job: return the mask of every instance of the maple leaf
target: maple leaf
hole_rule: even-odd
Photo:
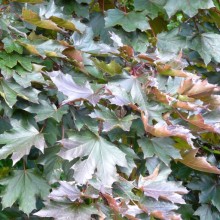
[[[153,19],[157,16],[159,12],[163,12],[164,1],[156,0],[157,1],[153,0],[134,0],[134,6],[137,11],[143,11],[145,10],[148,16],[152,19]]]
[[[39,91],[34,88],[29,88],[31,87],[25,88],[23,87],[18,84],[12,80],[11,79],[9,80],[0,79],[0,95],[2,96],[9,107],[12,108],[17,101],[18,96],[19,97],[23,99],[27,100],[34,103],[38,103],[38,97]]]
[[[153,157],[155,155],[166,164],[168,165],[172,157],[174,159],[177,158],[181,158],[181,156],[178,150],[173,147],[174,146],[174,142],[169,138],[154,138],[150,139],[145,137],[146,138],[141,138],[138,142],[139,146],[142,148],[144,155],[145,158]]]
[[[141,110],[146,111],[147,109],[148,103],[147,101],[148,99],[144,91],[143,86],[141,82],[138,78],[133,76],[129,76],[126,72],[122,72],[124,73],[119,76],[115,77],[114,76],[108,85],[107,86],[107,87],[115,97],[115,99],[116,103],[121,100],[121,101],[125,99],[125,101],[130,101],[129,103],[133,104],[134,106],[136,103]],[[114,90],[116,86],[120,87],[116,90],[119,91],[121,90],[124,93],[118,93],[115,91]],[[124,91],[125,91],[130,94],[128,95],[126,95]],[[130,97],[130,98],[127,97],[131,96]],[[121,87],[122,89],[119,88]]]
[[[190,45],[190,48],[197,51],[203,59],[206,65],[211,62],[212,59],[217,62],[220,62],[220,50],[218,44],[219,46],[220,35],[215,33],[209,32],[207,33],[203,33],[195,38],[196,39],[193,39]]]
[[[48,218],[60,220],[73,219],[79,220],[102,219],[127,219],[131,220],[148,219],[178,220],[183,219],[193,219],[197,218],[215,220],[220,218],[220,188],[218,162],[220,131],[220,89],[219,85],[220,35],[219,4],[217,0],[184,1],[178,0],[131,0],[127,1],[79,0],[74,1],[52,0],[0,0],[0,160],[0,178],[3,184],[1,191],[2,196],[0,207],[7,208],[0,213],[0,219],[23,218],[25,213],[33,215],[36,210],[38,216],[29,218]],[[41,171],[39,175],[29,168],[34,166]],[[189,198],[186,194],[186,186],[192,190]],[[202,148],[198,155],[193,143]],[[49,187],[44,178],[53,186],[48,197]],[[206,173],[193,172],[194,168]],[[45,143],[49,146],[44,151]],[[14,164],[11,168],[11,158]],[[22,170],[22,156],[24,161]]]
[[[144,124],[145,131],[148,132],[157,137],[169,137],[174,136],[179,137],[187,141],[189,145],[193,146],[193,145],[192,139],[196,138],[191,134],[190,130],[187,129],[182,126],[178,125],[167,125],[166,123],[162,122],[157,123],[156,125],[152,126],[148,124],[148,113],[146,112],[142,112],[142,116],[141,116],[143,124]]]
[[[8,186],[6,188],[2,195],[2,202],[3,208],[10,207],[17,201],[21,210],[28,214],[35,209],[36,209],[36,197],[40,195],[44,199],[49,193],[50,188],[46,181],[33,170],[18,170],[13,172],[12,176],[6,178],[0,181],[0,184]]]
[[[1,41],[4,43],[4,48],[7,53],[11,53],[11,52],[15,51],[20,54],[22,54],[23,50],[22,46],[21,46],[18,44],[13,40],[9,38],[5,38]]]
[[[65,202],[68,198],[68,200],[73,202],[78,199],[80,198],[81,194],[80,190],[75,185],[71,185],[69,182],[63,181],[59,181],[60,186],[56,189],[51,192],[48,197],[48,198],[53,200],[54,201]]]
[[[127,166],[125,167],[120,167],[120,171],[124,173],[128,176],[130,175],[130,174],[133,170],[133,169],[137,167],[134,160],[139,158],[134,151],[134,150],[126,145],[121,145],[120,148],[120,150],[126,154]]]
[[[55,219],[56,220],[63,220],[70,219],[79,220],[83,219],[85,220],[89,220],[91,219],[91,215],[95,214],[98,215],[99,213],[97,209],[90,205],[80,204],[82,205],[70,203],[60,203],[51,201],[49,202],[45,202],[45,205],[46,207],[39,211],[33,214],[41,217],[51,217]]]
[[[157,39],[158,37],[157,45],[158,49],[163,52],[168,53],[173,53],[177,54],[180,50],[186,48],[187,46],[186,40],[185,37],[178,35],[179,30],[176,28],[169,32],[163,32],[159,34],[158,33]]]
[[[35,115],[36,121],[41,121],[51,117],[52,118],[53,118],[58,122],[60,122],[62,118],[63,115],[67,113],[67,109],[66,106],[63,106],[57,109],[55,105],[51,104],[50,104],[46,101],[45,100],[41,100],[39,104],[33,104],[33,105],[26,108],[24,110],[32,113],[36,113],[36,117]]]
[[[89,116],[90,111],[89,111],[86,109],[77,110],[73,108],[70,107],[71,114],[72,114],[74,119],[74,123],[76,127],[76,128],[79,132],[83,127],[87,127],[90,130],[95,132],[95,134],[98,130],[98,126],[97,128],[98,123],[99,122],[95,121],[90,117]]]
[[[40,150],[42,153],[46,144],[45,145],[45,141],[42,133],[41,133],[31,124],[26,120],[13,120],[11,121],[12,129],[0,135],[0,144],[1,144],[5,145],[0,149],[0,159],[4,159],[11,154],[12,154],[11,159],[13,160],[13,164],[14,164],[20,160],[24,155],[28,155],[30,152],[32,146],[34,146]]]
[[[128,201],[132,200],[130,199],[137,201],[135,200],[139,200],[139,197],[132,192],[134,191],[132,191],[135,187],[132,181],[129,181],[125,179],[121,178],[119,178],[119,180],[113,184],[113,192],[115,196],[116,198],[116,196],[122,198],[123,196],[123,200]]]
[[[158,72],[162,75],[169,76],[174,76],[186,78],[189,77],[197,77],[191,73],[186,71],[182,69],[178,69],[174,67],[172,67],[172,65],[165,63],[167,64],[158,64],[157,67]]]
[[[192,17],[197,14],[199,8],[200,9],[207,9],[215,6],[214,5],[212,1],[213,0],[209,0],[197,1],[199,2],[192,0],[185,1],[177,0],[168,0],[165,6],[165,11],[166,9],[167,13],[169,16],[170,17],[176,13],[177,11],[181,10],[185,13],[191,17]]]
[[[217,87],[216,85],[208,83],[208,81],[207,80],[203,80],[196,78],[187,78],[182,84],[178,90],[178,93],[183,95],[187,95],[188,97],[197,98],[202,98],[208,96],[210,96]]]
[[[28,50],[31,54],[38,55],[44,58],[48,56],[51,57],[65,57],[62,53],[67,47],[67,45],[62,45],[61,42],[53,40],[44,39],[40,39],[40,37],[38,36],[32,36],[34,35],[33,33],[31,37],[29,34],[29,38],[33,37],[34,38],[39,38],[37,39],[32,40],[30,39],[23,39],[19,40],[19,43]]]
[[[111,103],[116,105],[121,106],[127,105],[131,103],[131,97],[124,88],[122,88],[119,84],[118,86],[113,84],[109,84],[104,88],[106,89],[106,93],[110,93],[110,95],[109,99]]]
[[[107,64],[105,62],[101,61],[100,61],[97,59],[93,59],[94,64],[100,69],[101,69],[102,72],[107,73],[113,76],[117,74],[120,74],[122,71],[122,67],[114,60]]]
[[[154,96],[155,101],[159,101],[173,107],[174,108],[181,108],[187,110],[197,110],[202,107],[198,105],[190,102],[184,101],[179,100],[167,94],[162,92],[158,89],[154,87],[152,87],[149,93],[153,94]],[[187,97],[185,97],[186,100],[191,100]]]
[[[209,176],[205,175],[201,175],[201,177],[198,181],[198,179],[196,179],[190,182],[187,186],[189,188],[193,190],[198,190],[202,192],[199,195],[199,199],[201,203],[209,203],[211,200],[211,202],[218,210],[219,212],[220,208],[220,203],[219,199],[220,191],[219,181],[217,179],[217,181]]]
[[[206,204],[202,204],[202,206],[201,206],[195,211],[194,215],[195,215],[200,217],[200,220],[214,220],[219,219],[220,216],[219,213],[213,212],[211,209],[210,205]]]
[[[206,159],[205,157],[196,157],[196,153],[198,152],[198,149],[194,149],[190,150],[182,155],[182,159],[178,159],[177,161],[178,161],[196,170],[197,170],[209,173],[220,174],[220,170],[216,167],[209,164]]]
[[[97,176],[101,181],[103,185],[111,185],[117,178],[115,164],[124,167],[128,164],[125,158],[125,154],[116,147],[115,145],[101,137],[96,135],[89,131],[85,131],[78,134],[72,134],[68,139],[64,139],[60,141],[63,146],[59,154],[62,158],[70,161],[76,158],[81,157],[73,166],[74,172],[74,177],[77,182],[84,184],[87,180],[91,179],[93,174],[96,173]],[[82,160],[85,156],[87,159]],[[96,168],[98,170],[95,172]]]
[[[21,54],[15,54],[17,53],[12,54],[8,54],[5,52],[0,52],[0,58],[2,59],[1,62],[6,66],[10,68],[11,68],[15,67],[18,63],[25,69],[28,71],[32,71],[32,66],[31,61],[33,60],[29,57],[21,56]]]
[[[88,100],[91,104],[96,105],[100,98],[97,94],[94,93],[89,83],[87,82],[85,85],[81,86],[76,84],[71,76],[67,74],[65,76],[62,72],[56,71],[53,72],[48,74],[55,85],[57,86],[58,90],[68,97],[69,98],[65,100],[61,103],[63,104],[67,104],[65,103],[72,102],[82,100]]]
[[[98,105],[99,109],[95,109],[95,111],[89,115],[92,118],[97,118],[103,120],[103,131],[106,132],[107,132],[115,128],[115,127],[119,127],[126,131],[129,131],[133,120],[138,118],[138,117],[134,115],[130,115],[123,117],[117,117],[115,113],[113,111],[103,107],[104,106]]]
[[[185,204],[185,202],[181,195],[189,193],[188,192],[188,190],[184,187],[183,187],[181,182],[173,181],[167,181],[168,175],[170,174],[171,170],[165,171],[167,170],[162,170],[159,174],[159,168],[157,167],[151,175],[146,177],[140,177],[138,185],[144,192],[145,195],[153,198],[157,200],[160,198],[176,203]]]
[[[145,212],[148,213],[148,214],[160,219],[172,219],[175,215],[173,211],[179,208],[175,205],[169,202],[162,201],[158,201],[152,198],[146,197],[142,197],[139,203],[139,207]],[[178,218],[179,220],[181,219],[179,218]]]
[[[118,54],[119,52],[117,49],[106,44],[101,42],[94,41],[94,35],[93,31],[91,27],[88,28],[87,27],[83,35],[76,32],[71,36],[71,39],[74,43],[74,47],[79,50],[84,52],[93,53],[98,54],[96,53],[106,54],[111,53]]]
[[[83,72],[87,71],[85,69],[85,67],[83,61],[83,53],[81,51],[77,50],[74,48],[68,47],[70,48],[66,48],[62,53],[63,54],[70,59],[76,62],[73,63]]]
[[[111,9],[107,11],[107,16],[105,19],[105,26],[108,27],[114,26],[117,25],[121,25],[124,30],[128,32],[135,31],[137,27],[139,30],[144,31],[146,30],[151,28],[150,27],[144,13],[142,12],[136,12],[132,11],[132,12],[125,13],[118,9]]]
[[[138,219],[134,217],[136,216],[134,215],[142,213],[142,211],[136,206],[135,205],[136,209],[135,212],[132,212],[131,209],[129,214],[128,210],[128,206],[124,203],[119,200],[118,202],[117,199],[113,197],[109,194],[105,193],[102,193],[102,195],[107,201],[109,206],[113,211],[114,215],[116,215],[117,216],[118,214],[126,217],[129,219],[133,220],[137,220]]]
[[[42,20],[39,15],[31,10],[23,8],[22,11],[22,19],[27,22],[33,25],[35,25],[42,28],[58,31],[62,31],[62,29],[57,26],[57,24],[50,20],[44,19],[46,20]]]
[[[44,167],[44,173],[45,177],[50,184],[54,183],[59,181],[62,173],[63,172],[62,161],[62,159],[56,154],[59,152],[60,148],[57,146],[53,147],[50,147],[45,149],[44,154],[39,157],[37,161],[37,163],[43,165]],[[50,128],[50,133],[47,134],[51,137],[51,130]],[[56,138],[56,134],[55,133],[55,138]],[[54,135],[55,132],[53,132]],[[46,128],[45,131],[46,133]],[[52,126],[54,126],[53,124]],[[52,144],[54,144],[53,142]]]
[[[181,118],[190,123],[194,125],[203,130],[205,130],[216,133],[220,133],[220,129],[217,124],[218,122],[218,121],[214,119],[214,121],[209,122],[209,119],[207,124],[206,119],[207,118],[203,118],[207,115],[204,116],[200,114],[189,116],[191,117],[187,118],[181,114]]]

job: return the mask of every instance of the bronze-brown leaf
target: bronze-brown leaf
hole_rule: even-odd
[[[205,157],[196,157],[196,153],[198,152],[198,149],[193,149],[184,154],[182,156],[183,159],[176,160],[186,165],[187,166],[199,171],[205,172],[209,173],[220,174],[220,170],[217,167],[213,166],[209,163],[207,161]]]
[[[186,79],[184,83],[180,87],[178,92],[181,94],[187,95],[187,96],[195,98],[201,98],[206,97],[211,95],[217,87],[216,85],[208,83],[209,82],[205,79],[206,80],[188,78],[189,79]]]

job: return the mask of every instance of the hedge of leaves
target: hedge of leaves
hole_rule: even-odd
[[[0,178],[1,206],[0,219],[55,219],[59,220],[122,219],[137,220],[141,219],[194,220],[220,220],[220,162],[220,100],[218,83],[220,82],[220,4],[218,0],[81,0],[12,0],[0,0]]]

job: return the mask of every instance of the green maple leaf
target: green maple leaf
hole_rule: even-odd
[[[106,132],[107,132],[117,127],[119,127],[124,130],[127,131],[129,131],[133,120],[138,118],[138,117],[131,114],[127,116],[121,118],[117,116],[116,115],[113,111],[100,105],[99,104],[99,109],[95,109],[93,113],[89,114],[91,118],[95,118],[103,120],[103,131]]]
[[[22,46],[21,46],[15,42],[15,41],[10,38],[5,38],[1,41],[4,43],[4,48],[7,53],[10,53],[14,51],[20,54],[22,54],[23,50]]]
[[[211,205],[206,204],[202,204],[195,212],[194,215],[196,215],[200,217],[200,220],[216,220],[220,218],[220,214],[217,212],[213,212],[210,206]]]
[[[202,175],[200,179],[198,180],[194,180],[186,186],[193,190],[197,190],[201,191],[200,195],[199,196],[200,203],[209,203],[211,200],[211,202],[220,212],[220,202],[219,198],[220,194],[220,183],[216,183],[216,180],[212,178],[209,176]]]
[[[134,200],[138,201],[140,198],[136,195],[132,191],[135,187],[132,182],[126,180],[121,178],[121,179],[113,184],[113,192],[115,197],[119,197],[123,198],[128,201],[131,199]]]
[[[201,34],[193,39],[190,45],[190,48],[197,51],[200,55],[204,61],[206,65],[213,59],[214,61],[219,62],[220,62],[220,34],[217,34],[209,32],[207,33],[205,33]]]
[[[139,104],[138,105],[142,110],[146,111],[147,109],[148,104],[147,101],[147,97],[143,90],[142,85],[138,79],[137,78],[133,80],[132,86],[130,92],[132,99],[133,103]]]
[[[114,102],[113,104],[120,105],[120,106],[130,104],[130,103],[137,104],[140,108],[142,110],[146,111],[148,108],[147,97],[145,93],[144,94],[144,89],[142,88],[142,84],[140,80],[136,77],[130,76],[126,73],[125,72],[119,76],[115,77],[113,77],[109,84],[111,85],[107,86],[115,97]],[[117,86],[118,88],[115,87]],[[128,94],[125,93],[127,92]]]
[[[158,16],[159,11],[160,12],[163,12],[163,7],[166,1],[167,0],[134,0],[134,6],[136,11],[145,11],[147,15],[151,17],[153,19]]]
[[[87,27],[83,35],[77,32],[76,32],[72,35],[70,39],[74,42],[74,46],[75,48],[84,52],[93,53],[98,54],[119,53],[119,52],[116,48],[112,47],[107,44],[102,43],[102,41],[94,41],[94,36],[95,38],[93,31],[91,27]]]
[[[10,207],[17,201],[19,205],[20,210],[24,211],[27,215],[28,214],[33,210],[36,208],[36,197],[39,196],[44,199],[49,193],[50,188],[49,186],[43,178],[37,174],[36,174],[34,170],[16,170],[18,171],[14,171],[13,175],[4,179],[0,181],[0,184],[5,185],[7,185],[5,190],[3,191],[2,198],[2,202],[3,208]]]
[[[0,95],[4,98],[5,102],[10,106],[8,107],[11,107],[16,103],[17,99],[17,93],[12,89],[11,88],[6,81],[2,79],[1,81],[0,79]]]
[[[91,215],[95,214],[98,215],[98,210],[96,209],[92,206],[83,204],[65,203],[61,203],[50,201],[51,202],[46,202],[45,205],[46,207],[34,214],[41,217],[51,217],[55,219],[56,220],[65,220],[69,219],[80,220],[89,220],[91,219]]]
[[[174,143],[171,138],[154,138],[150,139],[145,137],[138,140],[138,142],[140,147],[142,148],[145,158],[152,157],[155,155],[166,164],[168,165],[171,159],[171,158],[176,159],[182,158],[178,150],[173,147]]]
[[[133,149],[128,146],[124,145],[121,145],[120,148],[126,155],[127,165],[126,167],[120,167],[120,170],[128,176],[132,173],[132,170],[137,167],[134,161],[134,159],[139,159],[139,158],[136,154]]]
[[[0,52],[0,57],[5,66],[10,67],[8,68],[12,68],[14,67],[19,63],[25,70],[30,71],[32,70],[32,65],[31,60],[32,60],[31,58],[26,56],[22,56],[21,54],[11,53],[13,54],[8,54],[5,52]]]
[[[61,158],[56,154],[59,152],[60,148],[57,146],[53,147],[50,147],[45,149],[44,154],[43,154],[38,158],[37,163],[43,165],[44,167],[44,174],[49,183],[53,183],[58,181],[60,178],[62,171],[63,173],[62,164],[62,158]]]
[[[182,36],[178,35],[179,30],[177,29],[173,29],[172,31],[168,32],[163,32],[157,35],[157,46],[159,50],[165,53],[177,53],[182,49],[186,48],[187,46],[186,38]]]
[[[17,66],[15,70],[17,72],[12,74],[13,78],[21,87],[26,88],[31,87],[32,85],[32,83],[44,84],[45,86],[46,82],[43,77],[41,73],[33,70],[32,72],[25,71],[22,67]],[[6,76],[5,78],[7,78]]]
[[[107,28],[110,27],[118,25],[122,26],[122,27],[125,31],[130,32],[134,31],[137,29],[141,29],[139,30],[144,31],[151,28],[146,17],[146,14],[142,12],[134,12],[134,11],[126,13],[118,9],[111,9],[107,11],[107,17],[105,17],[105,25]]]
[[[24,88],[19,85],[12,80],[8,80],[0,79],[0,94],[11,109],[16,102],[18,97],[22,98],[31,102],[37,103],[38,101],[38,97],[39,91],[33,88]]]
[[[14,164],[20,160],[24,155],[28,155],[30,152],[32,146],[34,146],[40,150],[42,152],[44,151],[45,143],[44,139],[43,134],[38,131],[34,126],[27,121],[28,120],[22,119],[24,120],[13,120],[11,121],[12,129],[0,135],[0,144],[1,144],[5,145],[0,149],[0,159],[4,159],[11,154],[12,154],[11,159],[13,160],[13,164]]]
[[[212,0],[199,0],[201,1],[189,0],[185,1],[179,0],[167,0],[167,2],[164,8],[169,16],[170,17],[176,13],[178,11],[183,11],[183,12],[191,17],[192,17],[198,13],[198,9],[208,9],[214,7],[215,7]]]
[[[178,206],[169,202],[162,201],[158,201],[154,199],[147,197],[142,197],[140,203],[144,210],[147,210],[147,212],[150,216],[150,214],[156,217],[160,216],[162,220],[163,219],[172,219],[172,217],[174,214],[173,210],[179,209],[178,208]]]
[[[142,88],[142,86],[141,82],[137,79],[124,74],[119,77],[118,77],[109,83],[106,87],[107,90],[111,91],[111,95],[114,96],[109,99],[111,103],[120,106],[132,104],[137,104],[140,108],[141,110],[149,112],[148,113],[149,119],[149,123],[151,123],[153,119],[154,120],[159,121],[157,122],[164,121],[162,118],[162,113],[166,112],[167,110],[165,107],[155,102],[148,102],[148,99]]]
[[[34,104],[24,109],[25,110],[31,113],[35,113],[36,114],[35,119],[36,117],[36,121],[42,121],[48,118],[53,118],[58,122],[60,122],[62,118],[63,115],[67,113],[67,106],[63,106],[57,109],[57,108],[54,104],[50,104],[46,101],[41,99],[40,104]]]
[[[55,120],[48,118],[47,120],[46,127],[44,129],[44,134],[45,140],[50,146],[54,146],[56,143],[59,137],[60,133],[59,127],[57,122]]]
[[[90,130],[94,132],[97,132],[98,130],[98,122],[93,120],[89,115],[90,111],[88,111],[88,109],[75,109],[70,107],[70,110],[72,115],[74,119],[74,124],[77,130],[80,131],[83,127],[87,127]]]
[[[68,139],[64,139],[60,141],[63,146],[59,154],[62,158],[70,161],[74,159],[79,157],[80,159],[76,162],[72,168],[74,169],[74,177],[77,182],[85,184],[87,180],[91,179],[93,174],[96,173],[97,176],[101,181],[104,185],[111,185],[117,178],[116,168],[116,164],[123,167],[126,167],[127,163],[125,158],[125,154],[114,145],[113,143],[109,142],[100,136],[98,136],[93,133],[89,131],[85,131],[83,132],[71,134]],[[83,161],[82,158],[86,158]]]

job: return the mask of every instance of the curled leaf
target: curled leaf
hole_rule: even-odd
[[[220,170],[217,167],[213,166],[209,163],[207,161],[205,157],[196,157],[196,153],[198,152],[198,149],[194,149],[190,150],[186,153],[182,155],[182,159],[180,159],[176,160],[186,165],[187,166],[191,167],[193,169],[198,170],[204,172],[218,174],[220,174]]]

